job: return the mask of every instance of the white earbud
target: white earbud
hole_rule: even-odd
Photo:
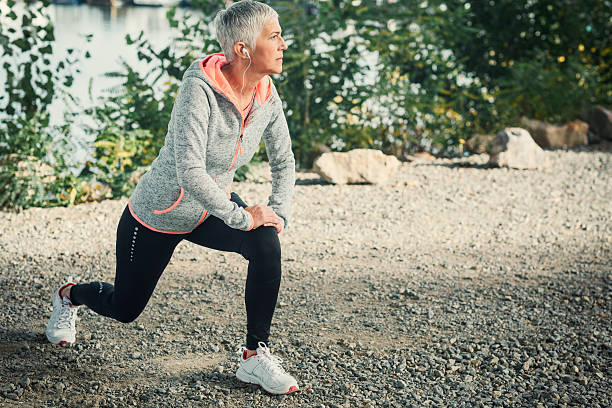
[[[249,54],[248,50],[245,49],[245,47],[242,47],[241,52],[249,59],[249,63],[247,67],[243,73],[243,79],[242,81],[241,96],[244,89],[245,82],[245,76],[246,72],[250,66],[252,61]]]

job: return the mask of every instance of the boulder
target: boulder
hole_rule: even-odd
[[[417,152],[411,155],[405,155],[404,158],[407,162],[420,162],[433,161],[437,158],[434,156],[427,152]]]
[[[401,164],[396,157],[383,154],[381,151],[372,149],[356,149],[348,152],[332,152],[324,153],[316,159],[313,165],[313,171],[317,173],[325,180],[331,183],[337,184],[358,183],[383,184],[387,182]]]
[[[486,152],[490,146],[495,136],[493,135],[475,134],[465,142],[465,149],[471,153],[477,154],[481,154]]]
[[[588,109],[581,113],[580,118],[589,124],[589,139],[591,143],[603,140],[612,140],[612,111],[608,110],[601,106],[596,106]]]
[[[523,127],[528,130],[536,143],[542,148],[553,147],[573,147],[588,144],[588,136],[589,124],[578,120],[570,122],[562,126],[553,125],[548,123],[523,117],[520,122]]]
[[[325,153],[332,152],[332,149],[328,146],[322,143],[316,143],[308,154],[309,158],[310,161],[314,163],[315,160],[323,154]]]
[[[519,169],[535,169],[543,166],[546,161],[545,153],[535,142],[527,130],[520,128],[506,128],[497,134],[493,140],[488,152],[490,156],[489,164]]]

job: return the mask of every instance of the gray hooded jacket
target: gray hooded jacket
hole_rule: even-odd
[[[295,162],[291,147],[291,141],[280,98],[270,78],[266,76],[259,82],[250,112],[245,118],[233,102],[233,93],[219,68],[226,63],[223,54],[214,54],[194,62],[185,73],[172,112],[164,145],[147,173],[142,176],[128,202],[131,213],[141,224],[152,230],[165,233],[189,233],[212,214],[233,228],[247,231],[253,227],[253,219],[249,213],[230,200],[231,185],[237,168],[249,162],[258,149],[262,135],[264,140],[272,175],[272,189],[268,204],[287,226],[295,179]]]

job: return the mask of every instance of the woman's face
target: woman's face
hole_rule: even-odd
[[[261,32],[256,41],[256,49],[251,55],[251,61],[254,70],[265,75],[272,74],[277,74],[282,72],[282,63],[283,51],[287,49],[287,45],[282,38],[281,34],[282,30],[276,17],[272,17],[265,23]]]

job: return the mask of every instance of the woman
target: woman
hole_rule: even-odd
[[[126,323],[135,320],[145,307],[176,246],[183,240],[214,249],[240,253],[249,261],[245,295],[247,318],[246,348],[241,349],[240,365],[236,375],[241,381],[258,384],[270,393],[283,394],[299,390],[296,380],[282,369],[279,358],[271,355],[267,343],[281,279],[281,251],[278,235],[287,224],[295,177],[295,166],[290,137],[279,96],[268,75],[282,72],[282,56],[287,47],[282,37],[277,13],[267,5],[253,1],[240,1],[219,12],[215,20],[217,37],[223,51],[194,62],[185,73],[172,113],[165,142],[150,170],[140,179],[120,219],[117,231],[115,284],[96,282],[83,284],[65,283],[52,295],[54,309],[47,328],[47,338],[54,344],[72,344],[75,340],[75,323],[78,306],[85,305],[97,313]],[[250,161],[257,150],[263,135],[272,173],[272,192],[267,205],[247,206],[230,188],[236,169]]]

